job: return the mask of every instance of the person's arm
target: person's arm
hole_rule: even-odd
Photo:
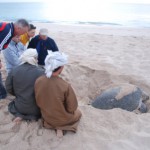
[[[65,104],[66,110],[70,113],[75,113],[73,112],[77,109],[78,105],[77,99],[73,89],[72,89],[71,85],[68,86],[68,90],[65,94],[65,98],[66,98]]]
[[[6,89],[9,94],[10,92],[10,94],[15,96],[14,90],[13,87],[13,81],[12,70],[8,75],[5,82]]]
[[[6,23],[1,22],[0,25],[0,52],[2,50],[4,45],[6,42],[4,42],[5,37],[6,39],[7,31],[5,30],[6,26]]]
[[[34,37],[34,39],[33,37],[29,43],[27,48],[36,48],[37,44],[37,37]]]
[[[0,51],[6,48],[7,48],[11,38],[12,38],[11,27],[11,26],[8,22],[8,24],[4,22],[1,22],[0,25]]]
[[[49,39],[50,47],[49,49],[53,51],[53,52],[58,51],[59,51],[58,47],[54,40],[53,39]]]
[[[26,46],[25,46],[20,42],[16,45],[18,45],[20,50],[23,51],[25,51],[27,49]]]
[[[7,62],[8,61],[12,66],[16,66],[20,64],[20,61],[17,55],[16,55],[14,47],[8,46],[8,48],[3,51],[4,56]]]
[[[0,70],[2,67],[2,63],[0,58]],[[1,52],[0,50],[0,54],[1,56]]]
[[[26,46],[24,46],[20,41],[17,45],[17,46],[19,50],[19,56],[27,49]]]

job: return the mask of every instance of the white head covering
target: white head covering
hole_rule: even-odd
[[[38,54],[36,49],[28,48],[30,49],[25,50],[22,55],[21,55],[19,59],[20,59],[21,63],[22,64],[26,63],[26,62],[32,65],[36,65],[37,67],[37,60]]]
[[[48,29],[44,28],[41,28],[39,32],[40,35],[43,35],[48,36]]]
[[[67,60],[68,56],[66,54],[62,53],[57,51],[57,52],[48,51],[48,54],[45,60],[45,72],[47,77],[50,78],[52,74],[53,71],[57,68],[61,66],[63,66],[68,63],[68,58]]]

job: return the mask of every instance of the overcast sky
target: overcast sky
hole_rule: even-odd
[[[47,2],[46,4],[44,3],[42,4],[48,7],[44,7],[44,9],[43,10],[41,6],[42,13],[44,18],[46,18],[50,20],[58,20],[77,21],[99,21],[108,22],[108,20],[112,22],[115,20],[120,20],[120,19],[124,20],[124,18],[130,20],[132,20],[134,17],[134,20],[139,18],[146,14],[146,18],[149,18],[149,14],[145,13],[143,15],[143,8],[141,11],[141,15],[139,11],[137,16],[136,8],[135,10],[130,8],[130,11],[125,9],[123,11],[125,12],[121,12],[122,9],[118,10],[122,13],[122,18],[120,18],[120,13],[114,8],[112,4],[113,2],[126,3],[145,3],[150,4],[150,0],[0,0],[0,2]],[[124,11],[126,10],[127,12]]]
[[[84,1],[86,5],[86,2],[90,2],[94,3],[94,1],[98,1],[100,5],[102,3],[113,2],[117,2],[132,3],[150,3],[150,0],[81,0],[77,2],[79,2]],[[50,2],[48,3],[53,2],[54,2],[54,1],[58,3],[61,2],[65,2],[68,0],[0,0],[0,2]],[[69,0],[73,2],[77,0]]]

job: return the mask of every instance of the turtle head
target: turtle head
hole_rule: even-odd
[[[147,93],[143,91],[142,92],[142,97],[141,97],[143,102],[144,101],[145,101],[149,99],[149,97]]]
[[[142,113],[146,113],[148,110],[146,105],[142,102],[140,108],[139,106],[139,111]]]

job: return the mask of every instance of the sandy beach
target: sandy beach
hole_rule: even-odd
[[[37,27],[37,32],[42,27],[48,28],[49,32],[49,36],[55,40],[60,50],[69,55],[69,64],[64,69],[62,76],[65,80],[71,83],[76,93],[78,100],[80,109],[83,115],[79,124],[78,130],[76,134],[69,132],[62,138],[57,138],[55,132],[56,131],[46,129],[42,127],[40,120],[37,122],[22,122],[20,125],[16,126],[12,123],[13,116],[8,112],[7,105],[10,101],[11,97],[10,96],[4,100],[0,100],[0,150],[8,150],[12,149],[21,150],[97,150],[150,150],[150,99],[145,103],[148,107],[148,113],[142,114],[133,112],[129,112],[121,109],[103,110],[93,108],[90,104],[93,99],[105,89],[114,84],[119,84],[128,83],[136,85],[145,91],[150,97],[150,49],[150,28],[134,28],[115,26],[95,26],[81,25],[83,26],[75,25],[60,25],[45,23],[34,23]],[[3,80],[5,80],[5,68],[4,64],[2,70],[3,76]]]

